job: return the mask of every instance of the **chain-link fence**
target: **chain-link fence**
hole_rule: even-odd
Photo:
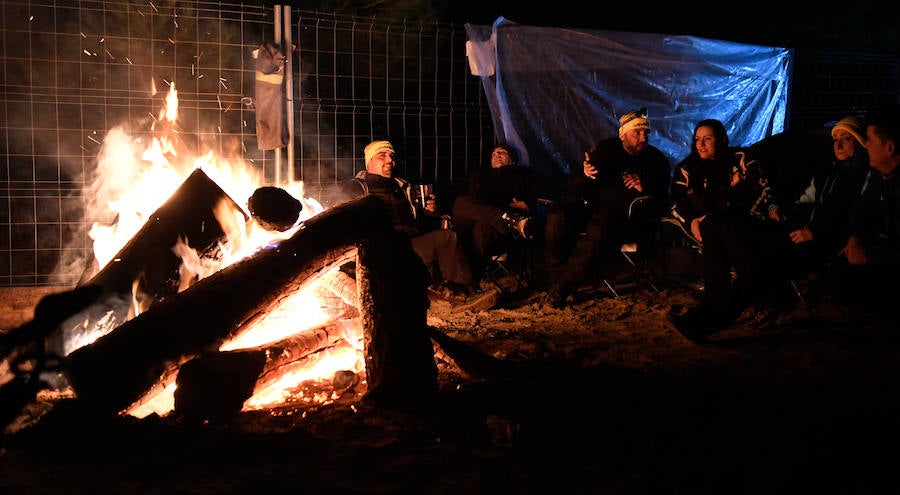
[[[398,175],[414,180],[451,184],[482,160],[494,139],[489,110],[484,102],[478,79],[468,74],[464,30],[432,22],[369,19],[300,11],[260,3],[77,1],[3,1],[0,94],[0,140],[0,285],[72,284],[78,273],[56,274],[60,259],[89,258],[92,250],[89,228],[98,218],[89,218],[85,189],[108,131],[121,126],[132,136],[150,135],[171,85],[177,87],[179,144],[187,149],[248,162],[271,184],[289,177],[303,181],[310,196],[362,168],[362,147],[373,138],[390,137],[399,151]],[[292,49],[281,48],[291,59],[294,141],[282,150],[258,150],[255,101],[256,49],[268,40],[277,42],[287,19]]]

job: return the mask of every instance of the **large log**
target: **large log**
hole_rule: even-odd
[[[209,353],[187,362],[178,372],[174,397],[174,407],[178,417],[189,423],[199,423],[204,421],[217,422],[228,419],[241,411],[243,403],[251,396],[256,380],[266,361],[265,351],[242,350],[238,351]]]
[[[96,267],[85,271],[77,287],[88,287],[96,300],[90,307],[55,312],[54,317],[59,322],[51,328],[42,329],[48,336],[47,345],[50,352],[63,355],[71,351],[70,346],[86,338],[93,338],[98,326],[111,330],[159,300],[177,293],[182,284],[179,272],[183,259],[172,250],[179,242],[185,243],[204,257],[216,257],[219,242],[225,240],[226,232],[219,219],[224,217],[246,224],[248,218],[243,209],[200,169],[196,169],[150,217],[117,253],[108,264],[97,271]],[[71,317],[76,321],[65,321]]]
[[[408,237],[393,230],[390,235],[364,239],[360,244],[358,254],[359,261],[356,272],[361,313],[363,319],[365,358],[368,386],[365,398],[380,405],[414,411],[427,410],[433,403],[437,390],[437,369],[429,333],[426,323],[429,302],[426,290],[429,278],[427,268],[414,251]]]
[[[171,249],[182,239],[199,253],[209,253],[224,239],[226,234],[216,215],[227,214],[248,221],[248,216],[240,206],[198,167],[176,190],[165,203],[155,210],[139,231],[120,249],[110,262],[87,280],[86,284],[99,286],[108,292],[131,293],[135,281],[143,298],[144,309],[157,300],[175,294],[178,290],[180,259]]]
[[[303,223],[296,233],[273,248],[259,252],[200,281],[186,290],[156,303],[145,312],[121,325],[107,335],[69,355],[63,367],[77,395],[100,410],[119,411],[129,405],[155,382],[173,363],[181,364],[201,353],[215,350],[263,317],[283,300],[313,284],[318,276],[355,258],[357,245],[361,240],[392,236],[394,232],[387,207],[377,197],[365,196],[327,210]],[[424,310],[421,323],[424,330]],[[425,298],[423,288],[419,297]]]
[[[275,342],[250,348],[231,351],[206,353],[192,359],[181,366],[173,366],[141,397],[126,409],[126,413],[142,418],[152,413],[163,415],[175,408],[178,415],[224,416],[240,410],[243,402],[253,394],[277,382],[287,367],[303,360],[308,356],[343,341],[356,341],[362,336],[361,322],[358,317],[347,320],[334,321],[320,327],[306,330]],[[177,382],[176,394],[172,397],[168,389]],[[249,383],[250,388],[233,386],[236,382]],[[210,401],[209,397],[220,395],[221,400]],[[258,365],[255,356],[263,356]],[[186,410],[178,412],[179,405]]]
[[[353,336],[359,331],[362,324],[360,317],[347,320],[338,320],[314,329],[310,329],[273,343],[260,346],[258,350],[265,350],[267,357],[266,362],[261,374],[271,373],[288,364],[299,360],[313,353],[326,348],[342,340],[352,340]]]

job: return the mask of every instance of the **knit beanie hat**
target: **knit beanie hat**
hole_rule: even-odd
[[[364,151],[365,163],[368,164],[375,155],[378,152],[383,149],[387,149],[394,153],[394,148],[390,142],[385,140],[378,140],[372,142],[365,147]]]
[[[860,145],[865,146],[866,142],[865,133],[865,128],[860,119],[852,116],[849,116],[842,119],[835,124],[831,131],[832,138],[835,134],[835,131],[839,130],[843,130],[853,135]]]
[[[640,110],[629,112],[623,115],[619,119],[620,125],[618,133],[619,137],[621,137],[630,130],[639,128],[646,129],[650,129],[646,108],[641,108]]]

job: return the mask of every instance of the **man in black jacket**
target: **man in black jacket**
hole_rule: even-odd
[[[582,235],[578,236],[571,251],[559,268],[559,276],[549,288],[546,302],[555,307],[564,306],[568,296],[578,288],[595,260],[606,251],[620,246],[628,229],[634,226],[628,216],[629,207],[634,199],[640,196],[648,196],[643,209],[644,215],[659,218],[668,200],[668,191],[671,172],[669,161],[663,153],[648,142],[650,127],[645,108],[621,115],[618,136],[598,142],[590,151],[586,152],[582,170],[569,176],[570,197],[579,198],[588,209],[588,219]],[[556,208],[548,213],[545,230],[547,263],[559,262],[560,248],[565,242],[565,232],[579,229],[571,229],[572,215]]]
[[[465,302],[467,296],[479,290],[477,282],[473,276],[470,264],[453,230],[440,228],[441,220],[434,202],[428,202],[425,208],[414,200],[409,182],[392,174],[395,165],[393,144],[385,140],[376,140],[367,145],[364,151],[366,170],[361,171],[343,187],[344,192],[351,198],[369,194],[377,196],[388,206],[395,230],[408,236],[414,250],[424,263],[432,277],[431,295],[453,302]]]

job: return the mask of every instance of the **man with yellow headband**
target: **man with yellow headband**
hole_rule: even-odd
[[[668,200],[668,191],[671,171],[668,159],[660,150],[649,144],[650,125],[646,108],[622,114],[619,120],[618,136],[602,140],[585,153],[581,169],[567,177],[567,195],[557,208],[553,208],[548,214],[545,226],[545,257],[555,280],[548,289],[546,302],[555,307],[564,306],[568,297],[576,290],[588,274],[592,264],[603,254],[617,252],[629,230],[636,226],[629,218],[629,206],[636,197],[648,196],[644,204],[644,220],[651,221],[651,217],[659,218]]]

